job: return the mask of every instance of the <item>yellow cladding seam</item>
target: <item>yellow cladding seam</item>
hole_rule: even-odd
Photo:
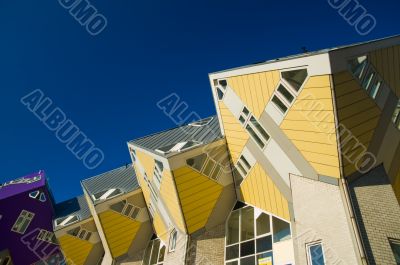
[[[162,220],[162,219],[158,212],[156,212],[154,217],[153,218],[153,225],[156,233],[159,238],[165,243],[167,243],[168,237],[168,228],[167,228]]]
[[[280,127],[285,134],[293,143],[304,157],[313,167],[319,174],[338,178],[340,177],[339,162],[333,107],[330,78],[329,74],[321,76],[313,76],[308,79],[294,104],[289,110]]]
[[[68,265],[84,265],[86,260],[90,253],[93,247],[93,245],[89,242],[78,238],[68,234],[59,237],[58,239],[63,252],[66,257]]]
[[[200,229],[206,225],[208,220],[223,189],[223,186],[203,175],[188,167],[183,167],[176,170],[173,173],[182,207],[182,210],[185,218],[188,231],[190,234]]]
[[[162,183],[160,189],[160,194],[166,205],[171,216],[178,227],[181,231],[186,231],[186,229],[181,210],[179,200],[174,182],[172,174],[169,170],[164,170],[162,178]]]
[[[224,128],[224,132],[226,137],[227,144],[231,158],[233,163],[236,163],[239,157],[249,138],[248,134],[226,106],[223,102],[219,102],[219,107]]]
[[[136,149],[136,153],[137,157],[144,169],[149,179],[152,180],[154,172],[155,163],[155,159],[151,156],[141,151]]]
[[[376,104],[361,87],[357,81],[352,76],[350,72],[346,71],[334,75],[334,82],[339,124],[349,130],[354,137],[366,148],[368,148],[374,132],[378,124],[381,115],[381,111]],[[355,164],[347,159],[345,149],[348,145],[344,145],[342,148],[344,173],[346,177],[356,171]],[[342,138],[346,138],[350,134],[343,134]],[[341,138],[341,142],[345,140]],[[357,142],[353,141],[351,142],[355,143]]]
[[[132,243],[139,229],[140,229],[141,223],[137,221],[131,219],[111,210],[109,210],[99,214],[99,218],[109,247],[113,258],[116,258],[128,252],[128,250]]]
[[[268,212],[272,213],[284,219],[289,221],[290,217],[288,203],[271,179],[266,173],[260,165],[256,163],[249,173],[245,180],[241,184],[240,188],[242,195],[243,200],[248,203]]]
[[[271,71],[269,72],[264,72],[252,74],[237,76],[228,78],[228,84],[235,92],[246,106],[247,106],[257,119],[261,116],[272,94],[280,80],[280,76],[279,71]]]
[[[399,99],[400,97],[400,45],[394,46],[387,48],[374,51],[369,54],[369,60],[375,68],[379,74],[396,94]]]

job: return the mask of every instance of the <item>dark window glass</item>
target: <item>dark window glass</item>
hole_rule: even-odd
[[[304,82],[307,77],[308,73],[307,74],[307,69],[298,69],[300,70],[295,70],[283,72],[282,75],[283,79],[285,79],[297,92],[300,89]]]
[[[366,56],[362,56],[352,60],[349,63],[351,72],[359,79],[361,79],[367,64],[367,58]]]
[[[155,240],[153,243],[153,248],[151,256],[150,263],[151,265],[156,264],[157,264],[158,256],[159,252],[160,242],[159,240]]]
[[[261,235],[265,234],[270,233],[271,229],[270,228],[270,218],[268,214],[262,213],[256,220],[257,234],[258,236]]]
[[[248,124],[246,127],[246,128],[249,133],[256,142],[260,147],[260,148],[264,148],[265,145],[255,132]]]
[[[238,261],[230,261],[232,262],[227,262],[226,265],[238,265]]]
[[[272,101],[283,113],[286,113],[287,109],[288,109],[284,104],[277,96],[273,96]]]
[[[228,221],[228,224],[227,245],[229,245],[240,242],[239,241],[239,211],[233,211]]]
[[[188,165],[199,171],[201,171],[202,168],[207,157],[207,155],[206,154],[202,154],[193,158],[188,159],[187,162]]]
[[[240,260],[240,265],[255,265],[255,257],[253,256],[249,257],[243,258]]]
[[[240,256],[242,257],[254,254],[255,252],[255,244],[254,240],[250,240],[252,241],[245,242],[240,244]]]
[[[227,247],[226,250],[226,260],[229,260],[234,259],[239,257],[239,245],[232,245],[234,246]]]
[[[256,245],[257,253],[259,253],[272,250],[272,237],[270,236],[265,236],[267,237],[263,237],[256,240]]]
[[[254,209],[251,207],[246,207],[248,208],[243,208],[241,211],[241,236],[240,240],[243,241],[244,241],[255,238],[254,237]]]
[[[273,217],[273,224],[274,238],[274,242],[279,242],[290,238],[291,237],[290,224],[284,221],[277,218]]]
[[[164,260],[165,252],[166,248],[164,245],[160,250],[159,259],[158,257],[158,262],[163,262]]]
[[[222,100],[224,96],[224,92],[219,88],[217,88],[217,95],[219,100]]]
[[[258,122],[254,117],[251,117],[250,121],[254,126],[260,134],[261,134],[265,141],[269,141],[267,140],[271,137],[268,134]]]
[[[321,244],[317,244],[309,247],[309,252],[311,263],[311,265],[325,265],[323,253],[322,246]]]
[[[278,88],[278,91],[284,96],[286,100],[290,103],[294,100],[294,96],[282,85],[281,84]]]
[[[400,241],[391,241],[390,244],[395,258],[396,262],[397,265],[400,265]]]

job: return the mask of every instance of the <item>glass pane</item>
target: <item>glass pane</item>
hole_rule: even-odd
[[[162,262],[164,261],[165,251],[166,247],[164,245],[160,250],[159,259],[158,257],[158,262]]]
[[[210,177],[215,180],[218,180],[220,171],[223,170],[219,167],[221,166],[217,166]]]
[[[143,262],[143,265],[149,265],[150,258],[152,247],[153,242],[151,241],[145,251]]]
[[[262,127],[254,117],[252,116],[250,120],[250,121],[254,126],[256,129],[261,135],[264,139],[265,141],[269,141],[267,140],[271,137],[268,134]]]
[[[307,77],[308,73],[307,74],[307,69],[298,69],[300,70],[287,71],[282,73],[282,77],[297,91],[300,89],[304,82]]]
[[[193,158],[188,159],[187,162],[188,165],[199,171],[201,171],[201,170],[206,159],[206,154],[202,154],[202,155],[197,156]]]
[[[281,84],[278,88],[278,90],[286,100],[290,103],[294,100],[294,96],[282,85]]]
[[[257,265],[268,264],[273,264],[273,257],[272,252],[268,252],[266,253],[258,254],[257,257],[256,262],[258,263],[256,263]]]
[[[376,81],[372,86],[370,92],[370,96],[375,99],[379,91],[381,85],[381,81]]]
[[[88,232],[85,238],[86,241],[87,239],[87,242],[90,238],[92,234],[91,232]]]
[[[286,113],[286,112],[288,109],[285,105],[277,96],[273,96],[272,101],[282,112],[282,113]]]
[[[392,242],[394,241],[390,242],[391,247],[395,258],[396,262],[397,265],[400,265],[400,242]]]
[[[150,263],[151,265],[156,264],[157,264],[158,256],[159,252],[160,242],[159,240],[155,240],[153,243],[153,248],[151,256]]]
[[[352,60],[349,63],[351,72],[358,78],[360,79],[364,72],[365,67],[367,62],[367,58],[366,56],[362,56]]]
[[[254,254],[255,252],[255,241],[253,240],[246,242],[240,244],[240,256],[242,257]]]
[[[322,245],[321,244],[317,244],[309,247],[309,251],[311,262],[312,265],[325,265],[323,253],[322,249]]]
[[[43,193],[41,193],[39,200],[42,202],[46,202],[46,195]]]
[[[270,216],[266,214],[262,213],[257,219],[256,221],[257,233],[258,236],[261,235],[265,234],[270,233],[271,229],[270,228]]]
[[[393,123],[394,123],[397,124],[395,123],[399,120],[400,112],[400,100],[399,100],[396,107],[394,112],[393,113],[392,119]]]
[[[257,253],[259,253],[272,250],[272,238],[271,236],[267,236],[262,238],[257,239],[256,244]]]
[[[239,241],[239,211],[233,211],[228,221],[227,241],[227,245],[229,245],[240,242]]]
[[[245,156],[241,156],[240,159],[247,168],[248,169],[252,168],[251,167],[250,163],[243,157]]]
[[[135,207],[135,208],[131,215],[131,218],[136,219],[140,210],[139,208]]]
[[[238,265],[238,261],[230,261],[232,262],[227,262],[226,265]]]
[[[255,257],[253,256],[249,257],[243,258],[240,260],[240,265],[255,265]]]
[[[236,245],[228,247],[226,249],[226,260],[229,260],[234,259],[239,257],[239,245]]]
[[[274,239],[274,243],[282,241],[290,238],[291,237],[290,224],[284,221],[277,218],[273,217],[273,225]]]
[[[264,148],[265,145],[264,144],[262,141],[254,131],[248,124],[246,127],[247,130],[251,136],[256,142],[260,147],[260,148]]]
[[[110,206],[111,209],[117,212],[121,213],[126,203],[126,201],[123,201],[119,202]]]
[[[362,86],[365,90],[369,90],[368,89],[374,77],[374,72],[370,71],[367,76],[364,80],[362,84]]]
[[[24,233],[29,225],[30,224],[30,220],[24,220],[24,221],[20,227],[19,232],[20,232]]]
[[[219,88],[217,88],[217,95],[219,100],[222,100],[224,95],[224,92]]]
[[[241,210],[241,236],[240,241],[244,241],[246,240],[253,239],[254,237],[254,210],[252,207],[248,207]]]
[[[131,211],[133,207],[131,204],[128,204],[124,212],[124,216],[125,215],[129,216]]]
[[[241,186],[240,185],[243,179],[243,177],[237,168],[234,168],[233,172],[234,180],[235,178],[235,183],[237,186]]]
[[[247,116],[249,114],[249,110],[245,107],[244,107],[242,112]]]
[[[210,176],[211,172],[215,165],[215,162],[212,160],[210,158],[203,172],[204,175],[209,176]]]

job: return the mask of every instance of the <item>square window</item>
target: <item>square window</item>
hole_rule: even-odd
[[[255,254],[255,244],[254,240],[252,240],[240,244],[240,256],[242,257],[250,255]]]
[[[277,90],[288,102],[288,103],[292,103],[294,99],[294,97],[282,84],[280,85],[279,86]]]
[[[235,259],[239,257],[239,245],[232,245],[234,246],[227,247],[226,250],[226,260],[228,260]]]
[[[290,224],[286,222],[275,217],[273,217],[273,230],[274,234],[273,239],[274,239],[274,243],[286,240],[291,238],[291,235]]]
[[[13,227],[12,226],[12,231],[16,232],[17,233],[24,234],[26,231],[34,216],[34,214],[30,212],[23,210],[22,210]]]
[[[267,251],[271,251],[272,249],[272,236],[265,236],[267,237],[263,237],[256,240],[256,247],[257,253],[259,253]]]
[[[255,257],[253,256],[249,257],[243,258],[240,260],[240,265],[255,265]]]

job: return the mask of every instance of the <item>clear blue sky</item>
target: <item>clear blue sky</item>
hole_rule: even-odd
[[[108,26],[99,36],[93,37],[86,32],[56,0],[27,1],[13,0],[0,0],[0,89],[1,93],[0,116],[1,120],[0,143],[0,183],[42,169],[46,171],[57,202],[81,194],[80,180],[112,169],[130,161],[126,141],[174,126],[173,122],[157,108],[156,102],[174,91],[189,104],[190,109],[205,117],[215,113],[207,73],[297,53],[304,47],[313,50],[398,34],[400,2],[396,0],[358,0],[377,20],[377,26],[368,36],[360,36],[325,0],[297,1],[238,0],[166,1],[157,0],[143,1],[107,1],[91,0],[92,4],[108,19]],[[20,98],[35,89],[41,89],[105,154],[105,161],[96,170],[89,170],[31,113],[20,102]]]

